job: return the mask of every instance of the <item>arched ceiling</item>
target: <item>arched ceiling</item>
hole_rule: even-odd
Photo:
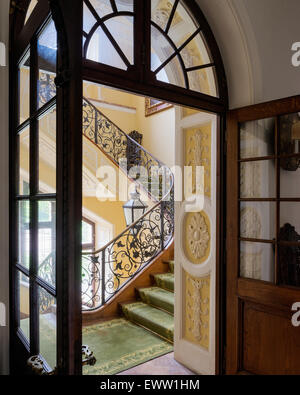
[[[300,88],[300,68],[293,67],[291,61],[292,54],[291,49],[293,43],[300,40],[299,22],[300,8],[300,0],[197,0],[213,31],[221,52],[225,66],[229,89],[230,108],[234,108],[261,102],[287,97],[299,94]]]

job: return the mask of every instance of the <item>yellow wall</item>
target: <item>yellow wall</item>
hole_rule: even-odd
[[[137,130],[143,134],[143,145],[146,149],[148,151],[158,159],[168,166],[171,167],[175,165],[175,107],[169,109],[147,117],[145,115],[145,98],[143,97],[136,96],[137,112]]]
[[[171,108],[148,117],[145,116],[145,99],[144,97],[113,89],[84,83],[84,96],[91,99],[102,100],[106,102],[128,107],[137,110],[133,114],[123,110],[121,111],[104,108],[101,103],[93,102],[99,110],[124,131],[128,133],[133,130],[136,130],[143,135],[143,140],[142,144],[145,149],[162,162],[171,167],[175,165],[175,108]]]

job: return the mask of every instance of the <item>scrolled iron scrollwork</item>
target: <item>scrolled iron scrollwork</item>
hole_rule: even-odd
[[[96,145],[117,164],[127,171],[128,176],[135,179],[153,199],[155,203],[143,216],[100,250],[95,253],[82,253],[82,305],[84,310],[90,310],[97,309],[105,304],[110,299],[158,255],[163,251],[172,240],[174,231],[174,179],[172,171],[149,153],[138,143],[119,128],[86,99],[83,99],[83,134]],[[122,164],[128,153],[128,145],[135,146],[135,150],[130,150],[130,165],[124,168]],[[137,177],[132,176],[133,170],[138,175]],[[132,152],[136,154],[132,159]]]

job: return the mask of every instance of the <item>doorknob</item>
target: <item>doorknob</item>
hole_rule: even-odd
[[[32,369],[33,374],[38,375],[55,375],[56,373],[56,368],[52,371],[48,371],[45,367],[45,365],[43,359],[38,355],[30,357],[27,361],[27,366]]]
[[[87,345],[83,345],[82,348],[82,364],[83,366],[88,365],[93,366],[95,365],[97,360],[96,359],[93,353]]]

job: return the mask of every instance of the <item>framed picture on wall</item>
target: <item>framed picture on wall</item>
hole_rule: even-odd
[[[173,105],[168,103],[166,103],[157,99],[150,98],[146,98],[145,101],[145,117],[150,116],[173,107]]]

